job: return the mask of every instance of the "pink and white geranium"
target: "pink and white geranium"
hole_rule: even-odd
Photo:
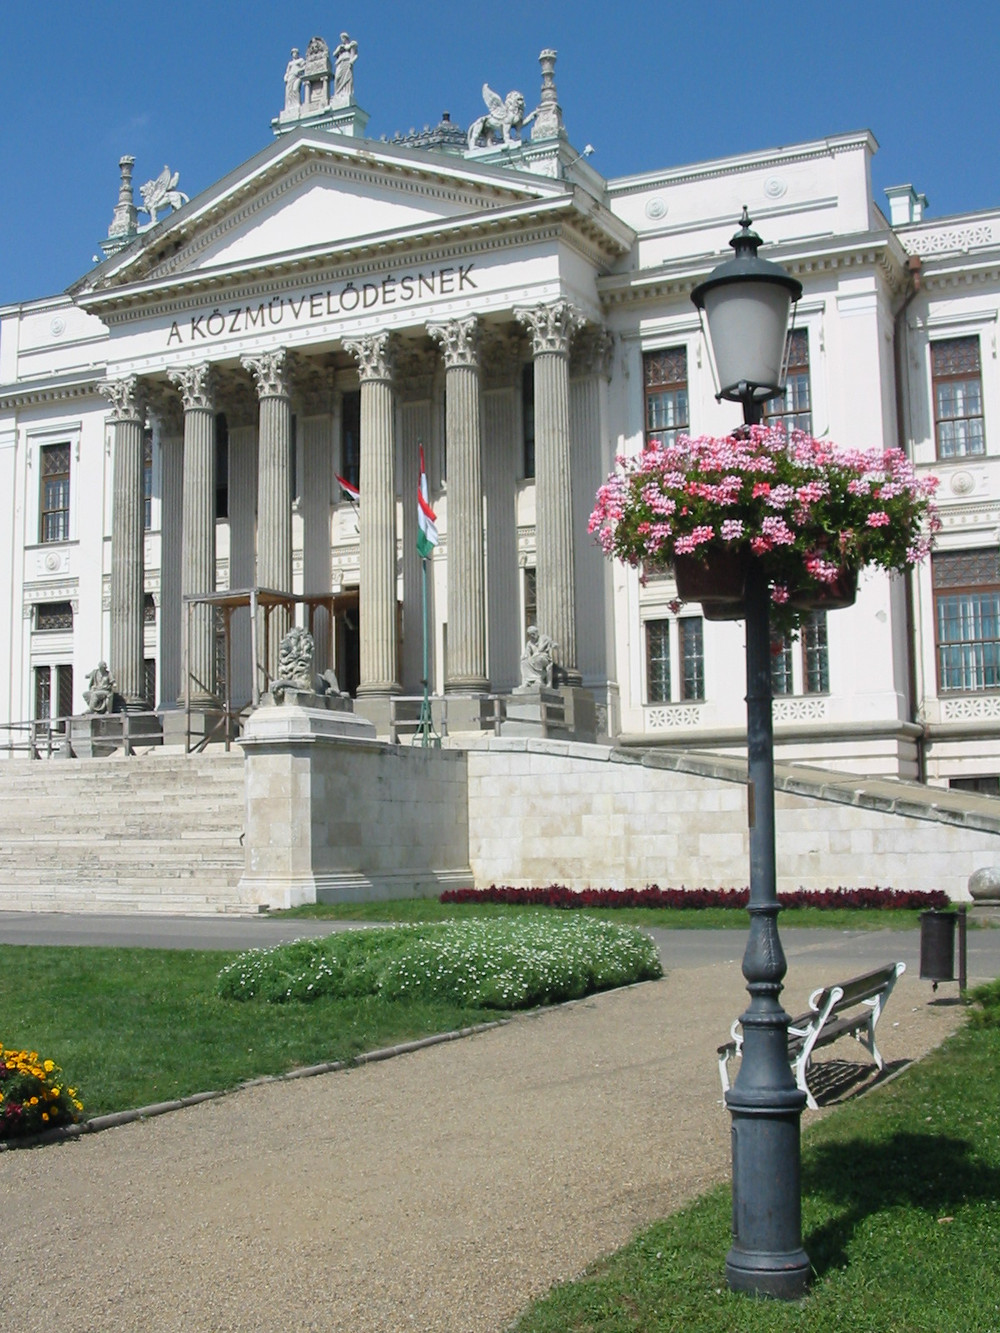
[[[925,558],[940,522],[932,499],[938,479],[919,475],[901,450],[844,450],[794,429],[788,436],[780,424],[746,427],[722,438],[681,436],[668,445],[652,440],[636,458],[617,460],[618,467],[599,490],[589,526],[606,554],[634,565],[670,566],[675,553],[708,557],[714,551],[743,551],[764,562],[779,620],[796,621],[787,604],[791,593],[831,583],[843,569],[856,571],[867,565],[900,572]]]

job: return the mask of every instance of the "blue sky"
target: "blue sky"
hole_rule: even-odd
[[[533,107],[539,87],[538,52],[547,45],[558,49],[557,85],[570,140],[579,149],[594,144],[593,167],[612,177],[870,127],[881,146],[873,167],[876,197],[885,186],[909,182],[929,196],[931,217],[1000,206],[996,164],[1000,129],[996,9],[981,0],[951,4],[870,0],[759,0],[754,6],[735,0],[616,0],[539,0],[486,4],[441,0],[419,5],[386,0],[335,4],[325,0],[178,0],[158,5],[112,0],[0,0],[0,183],[0,305],[59,292],[87,270],[112,217],[121,154],[134,154],[136,185],[157,175],[165,163],[180,173],[179,187],[193,196],[271,141],[270,120],[283,105],[283,70],[292,45],[304,49],[314,33],[334,44],[343,29],[360,43],[355,87],[373,138],[436,122],[444,109],[464,127],[483,111],[480,87],[485,80],[502,95],[517,87]]]

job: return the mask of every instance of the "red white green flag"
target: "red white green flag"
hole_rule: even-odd
[[[425,559],[429,556],[439,541],[436,525],[436,516],[428,501],[428,492],[423,449],[421,444],[420,449],[420,470],[418,494],[418,525],[417,548],[421,557]]]

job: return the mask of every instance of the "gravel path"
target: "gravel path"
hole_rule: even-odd
[[[0,1154],[0,1252],[24,1333],[70,1322],[76,1333],[212,1333],[318,1329],[326,1333],[500,1333],[527,1302],[728,1174],[729,1120],[722,1106],[713,1050],[746,1000],[737,968],[717,965],[679,968],[662,981],[590,998],[463,1040],[341,1073],[249,1089],[222,1099],[57,1146]],[[930,988],[909,972],[899,982],[878,1035],[887,1062],[915,1059],[939,1042],[961,1018],[957,1005],[930,1004]],[[797,1009],[811,986],[830,980],[829,970],[807,960],[791,963],[787,1004]],[[853,1047],[841,1042],[828,1053],[849,1060]],[[729,1238],[719,1236],[720,1275]]]

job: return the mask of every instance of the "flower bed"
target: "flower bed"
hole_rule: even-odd
[[[773,621],[778,628],[795,630],[805,609],[822,602],[824,593],[868,564],[890,571],[904,571],[925,557],[940,523],[931,498],[937,485],[936,477],[919,477],[901,450],[844,450],[794,429],[788,436],[780,424],[747,427],[721,438],[679,436],[674,444],[651,441],[637,458],[618,457],[616,470],[599,490],[589,524],[606,554],[636,566],[672,567],[677,557],[694,557],[709,567],[720,554],[759,561],[771,587]]]
[[[0,1140],[37,1135],[60,1126],[78,1122],[83,1107],[75,1088],[67,1087],[61,1071],[52,1060],[43,1058],[35,1051],[6,1048],[0,1042]]]
[[[245,953],[221,970],[216,991],[223,999],[264,1001],[272,1003],[309,1002],[324,996],[372,997],[389,1002],[438,1000],[495,1009],[516,1009],[559,1001],[663,975],[655,946],[646,934],[634,928],[584,919],[543,921],[535,918],[520,920],[455,921],[435,925],[354,931]]]
[[[447,890],[440,895],[441,903],[494,903],[544,906],[562,909],[607,908],[677,908],[684,909],[745,908],[749,900],[749,889],[666,888],[653,885],[640,889],[590,888],[578,891],[563,885],[553,884],[545,887],[491,886],[485,889]],[[943,891],[927,892],[898,890],[876,887],[855,889],[799,890],[777,895],[783,907],[810,907],[822,909],[927,909],[948,907],[951,901]]]

